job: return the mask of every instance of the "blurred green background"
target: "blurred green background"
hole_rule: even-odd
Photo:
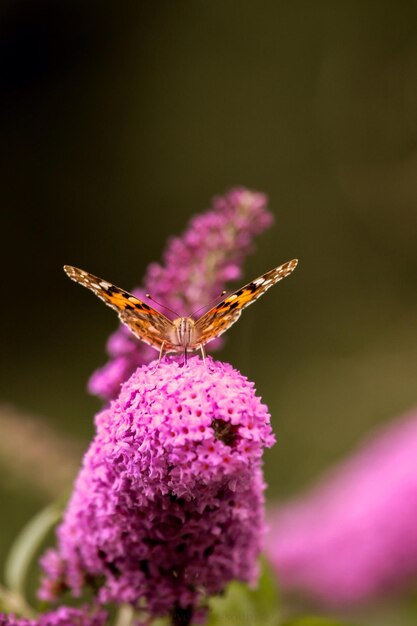
[[[271,410],[278,444],[266,457],[269,502],[296,492],[355,445],[372,427],[417,404],[417,291],[417,3],[404,1],[212,1],[104,2],[65,0],[3,1],[0,8],[0,169],[3,272],[1,315],[2,401],[26,414],[21,420],[6,408],[0,423],[0,484],[2,505],[1,559],[17,529],[69,479],[55,480],[57,464],[73,467],[93,433],[92,418],[101,405],[84,391],[89,374],[105,361],[104,342],[117,324],[115,315],[67,279],[62,270],[63,263],[75,264],[129,289],[138,284],[149,261],[159,260],[167,237],[182,232],[191,215],[208,207],[212,196],[238,183],[268,193],[277,224],[256,241],[257,251],[246,263],[244,277],[248,280],[295,256],[301,260],[295,274],[251,308],[228,334],[226,348],[217,356],[232,363],[252,379]],[[392,624],[407,623],[401,605]]]

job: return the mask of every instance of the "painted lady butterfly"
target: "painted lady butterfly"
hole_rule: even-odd
[[[182,317],[172,320],[131,294],[83,270],[70,266],[64,266],[64,270],[71,279],[90,289],[109,306],[116,310],[121,320],[136,337],[158,350],[161,358],[164,353],[173,352],[183,352],[186,360],[187,350],[201,350],[203,358],[205,357],[204,346],[219,336],[238,320],[243,309],[251,304],[272,286],[290,274],[297,267],[298,260],[294,259],[276,268],[271,270],[229,295],[196,320],[191,317]]]

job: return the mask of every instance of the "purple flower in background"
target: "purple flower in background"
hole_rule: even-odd
[[[254,582],[258,574],[257,558],[260,552],[264,530],[264,485],[261,466],[263,449],[274,444],[267,408],[255,394],[254,385],[229,365],[208,359],[208,369],[198,357],[191,358],[186,368],[181,365],[182,359],[165,357],[155,372],[155,365],[140,367],[122,387],[119,397],[96,417],[97,433],[86,455],[63,521],[58,530],[58,547],[44,555],[43,566],[46,573],[40,595],[45,599],[53,600],[57,590],[67,587],[77,596],[87,584],[96,588],[98,602],[126,602],[144,608],[151,617],[176,613],[190,620],[204,605],[207,596],[221,592],[231,579]]]
[[[92,613],[85,609],[78,609],[71,607],[61,607],[53,611],[41,615],[35,619],[18,618],[13,615],[0,614],[0,626],[104,626],[106,622],[107,614],[103,611]]]
[[[171,239],[165,252],[163,265],[154,263],[149,266],[144,279],[144,288],[132,291],[137,297],[144,299],[148,290],[154,298],[180,315],[188,315],[220,294],[227,282],[240,278],[242,262],[251,249],[253,238],[272,224],[272,215],[267,209],[267,199],[264,194],[237,187],[221,197],[215,198],[211,209],[193,218],[182,236]],[[106,365],[94,373],[89,382],[90,392],[107,400],[112,399],[119,393],[120,385],[134,372],[137,367],[154,359],[156,355],[155,350],[136,339],[125,326],[121,325],[108,341],[107,350],[111,358]],[[219,345],[222,338],[210,344],[209,349]]]
[[[349,459],[341,464],[305,496],[280,507],[272,517],[267,553],[284,589],[302,591],[328,606],[349,605],[374,599],[399,588],[417,577],[417,410],[384,428]]]

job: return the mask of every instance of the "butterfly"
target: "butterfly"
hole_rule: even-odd
[[[192,351],[200,349],[204,360],[205,356],[204,346],[230,328],[240,317],[242,310],[254,302],[272,286],[293,272],[299,262],[296,258],[269,271],[227,296],[196,320],[191,317],[181,317],[171,320],[163,314],[133,295],[94,275],[72,266],[65,265],[64,270],[71,279],[91,290],[109,306],[116,310],[120,319],[136,337],[159,351],[159,361],[165,352],[183,353],[186,361],[188,350]]]

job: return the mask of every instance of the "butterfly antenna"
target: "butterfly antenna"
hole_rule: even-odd
[[[178,313],[172,309],[155,300],[149,293],[147,293],[145,294],[147,298],[161,307],[169,311],[178,317],[180,317]]]
[[[191,314],[191,317],[195,315],[200,311],[203,309],[212,305],[218,300],[228,293],[224,290],[215,298],[210,302],[200,307],[195,311]]]

